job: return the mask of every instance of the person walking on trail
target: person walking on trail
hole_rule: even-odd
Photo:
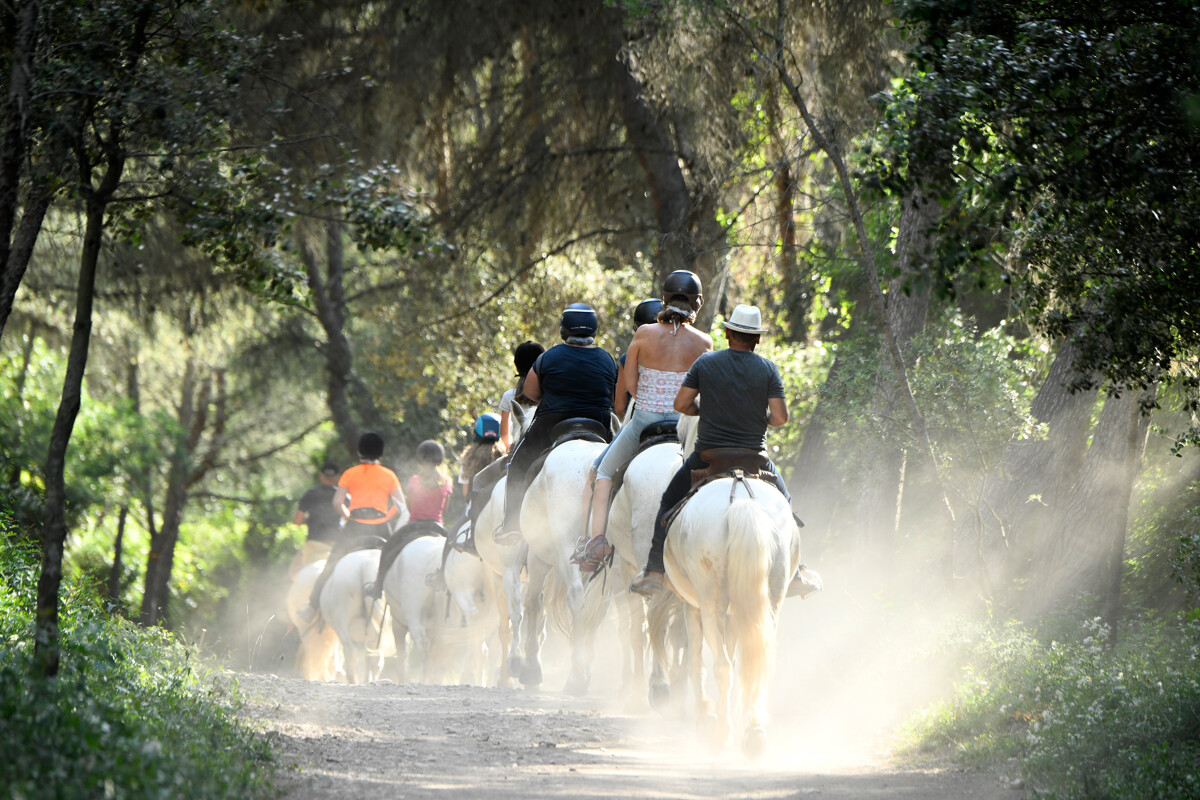
[[[539,356],[526,376],[524,387],[524,395],[538,404],[533,422],[511,456],[507,475],[504,520],[493,536],[500,545],[512,544],[520,540],[520,508],[525,490],[526,472],[539,455],[551,445],[553,427],[563,420],[582,417],[593,419],[606,430],[610,429],[617,370],[616,362],[611,355],[594,345],[599,322],[596,312],[585,303],[573,303],[564,310],[560,319],[560,334],[564,341]]]
[[[738,305],[724,323],[729,348],[700,355],[689,369],[673,402],[674,409],[682,414],[699,417],[695,449],[672,478],[663,494],[655,523],[651,547],[645,568],[631,583],[630,590],[650,598],[664,587],[663,554],[667,532],[662,516],[685,497],[691,486],[691,472],[709,466],[699,455],[710,448],[744,448],[764,452],[766,429],[787,423],[788,413],[781,376],[775,364],[754,352],[763,332],[760,311],[755,306]],[[778,488],[790,502],[790,494],[774,466],[768,460],[766,470],[773,474]]]
[[[335,489],[341,470],[336,463],[327,460],[318,472],[318,485],[307,490],[300,498],[291,523],[298,525],[304,524],[307,528],[306,541],[292,562],[291,570],[293,574],[304,565],[326,557],[340,534],[340,516],[332,505]]]
[[[324,569],[314,584],[308,605],[298,615],[306,622],[315,620],[319,612],[320,594],[336,563],[342,556],[361,547],[364,536],[374,539],[387,537],[394,523],[403,525],[408,516],[406,500],[398,478],[392,470],[379,464],[386,444],[378,433],[368,432],[361,435],[358,444],[359,464],[344,471],[337,482],[331,505],[342,518],[342,534],[327,558]]]
[[[627,392],[635,399],[632,415],[597,461],[591,498],[590,539],[577,555],[582,572],[593,573],[612,552],[605,537],[613,476],[637,454],[642,432],[652,424],[678,421],[679,412],[675,410],[674,401],[689,369],[698,358],[713,349],[712,338],[692,325],[703,302],[702,284],[698,276],[691,271],[679,270],[669,274],[663,284],[663,305],[654,323],[638,327],[627,353],[623,373],[624,385],[618,385],[618,394]],[[585,495],[585,515],[589,498]]]
[[[441,444],[432,440],[425,440],[419,444],[416,452],[417,460],[417,470],[409,479],[406,493],[410,515],[407,523],[393,533],[382,549],[379,565],[374,581],[366,587],[366,595],[377,598],[382,596],[383,584],[386,574],[404,546],[414,539],[424,535],[446,535],[442,516],[452,489],[452,482],[448,471],[444,465],[445,451]]]
[[[546,350],[540,343],[527,340],[516,346],[513,355],[513,362],[516,369],[516,386],[507,390],[502,396],[498,408],[500,416],[500,442],[505,452],[509,452],[519,438],[523,421],[535,413],[537,403],[524,394],[525,377],[538,357]]]

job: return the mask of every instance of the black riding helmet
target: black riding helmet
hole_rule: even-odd
[[[668,275],[664,280],[662,288],[664,300],[668,303],[677,296],[681,296],[687,299],[693,305],[703,299],[701,280],[696,273],[686,270],[676,270]]]
[[[663,309],[664,305],[663,300],[656,298],[652,298],[641,301],[636,307],[633,315],[634,327],[635,330],[642,325],[652,323],[656,321],[659,312]]]
[[[595,311],[588,305],[584,303],[572,303],[563,311],[560,323],[560,333],[562,338],[575,337],[585,338],[594,337],[598,329],[598,318]]]

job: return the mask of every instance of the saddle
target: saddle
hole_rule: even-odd
[[[608,443],[611,438],[611,431],[605,426],[592,418],[581,417],[577,418],[569,418],[558,423],[551,429],[552,444],[533,461],[525,474],[525,490],[529,487],[540,472],[550,453],[557,447],[567,442],[579,440],[602,443]]]
[[[758,478],[769,463],[769,457],[765,451],[747,448],[720,447],[703,450],[699,457],[709,465],[704,468],[691,471],[691,482],[693,487],[705,479],[724,474],[736,469],[741,470],[746,478]]]
[[[664,421],[651,424],[644,429],[640,435],[638,448],[633,457],[622,465],[612,476],[612,486],[609,496],[609,501],[610,506],[623,482],[627,469],[636,457],[646,450],[659,444],[671,442],[678,443],[677,427],[675,421]]]

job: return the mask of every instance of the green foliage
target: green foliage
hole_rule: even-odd
[[[952,700],[931,709],[912,724],[915,746],[925,751],[951,750],[967,763],[1001,765],[1016,757],[1027,781],[1057,797],[1168,798],[1195,796],[1200,790],[1200,773],[1195,769],[1200,750],[1200,629],[1193,615],[1167,624],[1133,621],[1124,626],[1121,641],[1111,642],[1108,629],[1097,619],[1088,621],[1061,640],[1041,641],[1030,631],[1021,627],[964,629],[956,646],[967,665]]]
[[[900,5],[914,35],[914,57],[922,70],[889,99],[896,105],[887,120],[893,138],[886,175],[911,178],[916,165],[949,207],[942,233],[942,268],[953,271],[970,259],[989,258],[997,238],[1008,248],[1002,272],[1018,282],[1022,303],[1049,337],[1073,337],[1081,350],[1080,387],[1107,381],[1138,386],[1169,377],[1189,386],[1194,407],[1200,330],[1194,315],[1200,235],[1200,180],[1196,155],[1200,150],[1200,129],[1188,113],[1200,91],[1200,8],[1194,0],[1172,3],[1144,0],[1119,4],[997,2],[964,4],[955,0],[913,0]]]
[[[0,719],[0,746],[6,754],[0,761],[0,783],[11,797],[27,800],[85,797],[158,798],[169,797],[218,798],[267,796],[270,790],[270,755],[266,742],[235,719],[237,693],[195,662],[193,655],[160,629],[144,630],[106,614],[87,587],[75,582],[63,587],[61,636],[64,658],[58,678],[47,680],[32,674],[32,602],[37,576],[36,552],[13,545],[6,537],[0,544]]]

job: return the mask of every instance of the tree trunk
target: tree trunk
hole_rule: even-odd
[[[1066,387],[1077,378],[1077,350],[1068,342],[1061,343],[1050,369],[1031,405],[1032,416],[1047,429],[1046,437],[1016,440],[1009,445],[997,470],[985,478],[979,499],[970,513],[964,515],[957,533],[956,571],[982,586],[986,597],[1009,605],[1013,591],[1030,577],[1051,510],[1060,507],[1076,478],[1084,457],[1097,392],[1093,391],[1070,393]]]
[[[16,236],[12,241],[6,257],[5,269],[0,274],[0,338],[1,340],[14,303],[16,293],[22,281],[32,255],[45,216],[51,203],[53,191],[48,184],[41,184],[30,193]]]
[[[919,276],[932,249],[933,239],[931,233],[940,215],[940,206],[926,198],[920,188],[914,188],[902,203],[896,247],[898,276],[890,282],[886,301],[885,322],[900,349],[907,348],[913,337],[925,327],[931,293],[927,282],[920,281]],[[902,430],[894,430],[869,440],[856,494],[859,519],[856,526],[864,552],[888,561],[894,548],[902,497],[901,489],[908,443]],[[881,345],[879,370],[869,412],[871,419],[903,421],[908,416],[900,385],[884,345]]]
[[[144,588],[139,621],[144,626],[154,626],[164,619],[167,610],[170,564],[177,539],[184,505],[187,499],[186,482],[190,467],[192,436],[197,417],[195,356],[189,352],[181,388],[177,418],[184,437],[176,443],[170,457],[167,486],[161,524],[156,533],[152,533],[145,574]]]
[[[361,424],[377,429],[382,422],[366,385],[353,371],[353,354],[350,341],[345,331],[346,310],[344,284],[344,258],[341,226],[331,222],[326,229],[326,276],[322,276],[316,256],[308,245],[303,245],[301,250],[317,315],[327,338],[322,348],[326,365],[329,408],[340,439],[350,458],[356,458]]]
[[[122,582],[121,577],[123,569],[123,551],[125,526],[128,514],[128,504],[121,504],[119,511],[117,530],[114,541],[113,558],[107,585],[107,596],[111,607],[115,610],[121,608],[122,604],[121,597]]]
[[[19,6],[15,21],[16,35],[11,44],[12,60],[8,94],[4,114],[5,122],[0,144],[0,285],[5,289],[0,294],[0,338],[3,332],[13,301],[6,290],[10,283],[19,284],[20,276],[13,281],[10,274],[10,262],[12,247],[12,232],[20,199],[20,185],[29,139],[28,123],[34,83],[35,59],[42,0],[24,0]],[[19,265],[22,276],[26,262]]]
[[[45,468],[45,506],[42,539],[42,565],[37,590],[35,659],[43,675],[51,677],[58,673],[60,653],[58,638],[58,600],[62,577],[62,562],[66,538],[65,475],[66,453],[81,402],[82,382],[88,356],[96,275],[103,234],[103,221],[109,193],[102,196],[92,195],[86,201],[86,225],[81,254],[76,299],[76,314],[61,398],[50,437]]]
[[[1127,392],[1107,397],[1077,477],[1063,501],[1052,508],[1037,554],[1035,591],[1030,594],[1032,614],[1041,615],[1084,591],[1100,599],[1110,627],[1115,633],[1130,497],[1141,465],[1149,429],[1149,417],[1142,413],[1143,402],[1153,402],[1156,386],[1143,394]]]

